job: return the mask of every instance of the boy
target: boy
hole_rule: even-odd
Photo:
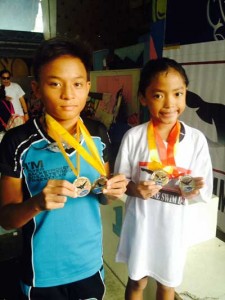
[[[99,201],[106,203],[112,200],[120,198],[126,190],[126,178],[122,175],[118,175],[106,180],[101,194],[96,194],[90,190],[99,178],[109,177],[109,167],[107,149],[109,142],[107,133],[104,126],[97,122],[89,120],[81,120],[80,114],[84,107],[90,89],[89,72],[91,68],[90,52],[79,42],[65,39],[55,38],[42,43],[36,53],[33,66],[35,81],[31,83],[36,97],[41,99],[45,114],[38,119],[31,119],[26,124],[11,130],[5,135],[0,147],[0,170],[2,175],[0,183],[1,190],[0,195],[0,225],[6,229],[22,227],[24,243],[22,262],[22,287],[27,299],[61,299],[102,299],[104,294],[102,247],[102,235],[99,205]]]

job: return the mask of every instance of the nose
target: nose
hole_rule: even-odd
[[[169,94],[165,96],[164,106],[168,108],[172,107],[173,105],[174,107],[175,99],[173,95],[169,95]]]
[[[68,84],[64,86],[62,90],[61,98],[65,100],[69,100],[74,99],[75,95],[74,89],[72,85]]]

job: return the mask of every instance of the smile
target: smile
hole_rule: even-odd
[[[160,114],[163,116],[168,117],[172,116],[177,115],[178,112],[176,111],[172,111],[174,112],[165,112]]]

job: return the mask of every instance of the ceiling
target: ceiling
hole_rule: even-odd
[[[77,1],[71,0],[57,0],[57,33],[61,35],[74,36],[78,35],[90,43],[95,50],[117,48],[124,47],[138,43],[138,39],[143,35],[150,31],[151,13],[152,0],[101,0],[90,1],[81,0]]]
[[[0,30],[0,57],[19,57],[28,58],[32,57],[35,50],[44,38],[42,33],[39,33],[20,31]]]

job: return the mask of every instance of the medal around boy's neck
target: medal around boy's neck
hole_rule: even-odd
[[[76,139],[77,129],[77,120],[76,123],[72,125],[68,126],[64,126],[64,124],[63,123],[59,123],[70,135],[75,137]],[[50,132],[50,127],[51,127],[46,121],[46,114],[44,115],[40,118],[40,122],[43,128],[47,133],[48,135]]]
[[[106,171],[103,162],[100,157],[96,146],[93,141],[91,136],[81,119],[78,120],[76,124],[76,130],[77,138],[73,136],[59,123],[52,117],[46,113],[45,117],[46,127],[49,134],[56,142],[62,154],[73,172],[75,176],[74,184],[78,191],[78,197],[83,197],[87,195],[92,190],[93,193],[96,194],[102,193],[107,180],[106,177]],[[80,176],[80,155],[88,163],[100,173],[100,178],[95,181],[92,186],[89,179],[85,176]],[[68,156],[63,146],[62,141],[64,141],[73,148],[76,149],[76,169],[71,160]],[[79,143],[80,135],[81,133],[88,149],[88,151]]]
[[[91,136],[80,118],[77,122],[77,131],[78,139],[74,138],[65,128],[52,117],[48,114],[46,114],[45,119],[49,135],[56,141],[60,149],[64,155],[67,160],[67,156],[64,149],[63,150],[62,141],[65,141],[69,145],[75,149],[84,159],[98,171],[101,175],[106,176],[106,172],[102,161],[100,157],[96,146]],[[87,145],[88,151],[79,143],[80,135],[81,133]]]

